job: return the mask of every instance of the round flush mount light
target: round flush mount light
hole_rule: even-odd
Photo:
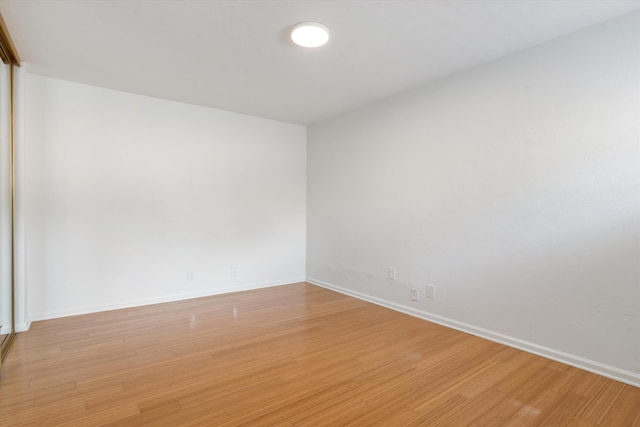
[[[318,47],[326,44],[329,39],[329,30],[325,25],[314,22],[301,22],[292,27],[291,32],[291,40],[297,45],[304,47]]]

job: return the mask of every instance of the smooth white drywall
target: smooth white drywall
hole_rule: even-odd
[[[633,13],[489,64],[450,77],[353,112],[308,127],[307,276],[308,280],[452,324],[562,359],[640,384],[640,128],[640,14]],[[436,286],[435,300],[410,301],[410,286],[424,287],[428,282]],[[397,267],[397,281],[387,279],[388,266]]]
[[[306,127],[120,92],[35,75],[27,73],[25,93],[25,153],[26,289],[29,314],[32,320],[299,281],[304,279],[306,226]]]

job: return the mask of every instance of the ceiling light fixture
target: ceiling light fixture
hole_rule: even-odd
[[[302,22],[293,26],[290,33],[292,41],[297,45],[304,47],[318,47],[326,44],[329,39],[329,30],[325,25],[314,22]]]

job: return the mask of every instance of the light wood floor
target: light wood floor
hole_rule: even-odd
[[[640,389],[307,284],[293,285],[39,322],[26,333],[19,334],[0,377],[0,425],[138,426],[311,425],[357,425],[544,426],[640,426]]]

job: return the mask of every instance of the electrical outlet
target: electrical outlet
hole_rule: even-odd
[[[194,279],[194,272],[192,271],[188,271],[187,274],[186,279],[187,277],[187,281],[193,281]]]
[[[426,286],[426,297],[431,299],[435,299],[435,286],[430,284]]]
[[[410,290],[410,297],[412,301],[420,301],[420,294],[421,294],[419,289],[414,287],[411,287]]]
[[[229,273],[230,277],[236,277],[238,276],[238,272],[236,267],[232,267],[229,269]]]
[[[389,268],[388,266],[388,278],[391,280],[396,280],[397,278],[397,271],[396,267],[394,267],[390,266]]]

